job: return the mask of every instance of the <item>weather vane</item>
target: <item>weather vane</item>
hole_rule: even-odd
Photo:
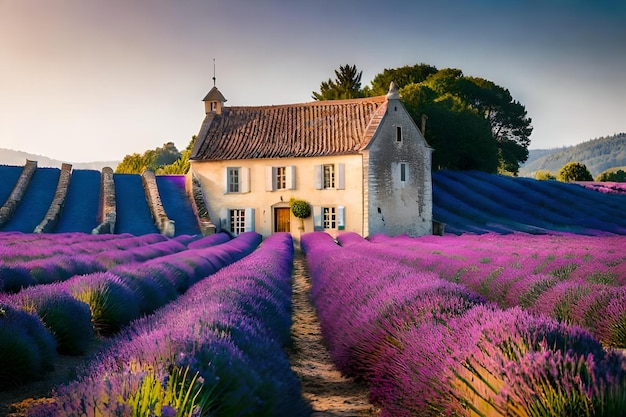
[[[215,69],[215,57],[213,60],[213,75],[212,80],[213,78],[214,87],[216,86],[216,82]]]

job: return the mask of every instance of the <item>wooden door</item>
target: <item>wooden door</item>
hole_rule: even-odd
[[[275,207],[274,210],[274,232],[291,232],[290,225],[290,207]]]

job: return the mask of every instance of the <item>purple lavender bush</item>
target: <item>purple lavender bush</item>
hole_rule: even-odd
[[[84,354],[94,338],[94,330],[92,325],[90,308],[88,304],[75,298],[57,284],[50,285],[39,285],[28,288],[8,298],[16,306],[23,310],[36,314],[45,326],[53,335],[57,343],[57,352],[66,355],[79,355]]]
[[[56,343],[54,338],[37,317],[24,311],[18,309],[3,302],[0,306],[0,390],[14,387],[28,381],[36,379],[52,368],[56,353]]]
[[[317,232],[303,235],[301,245],[306,254],[312,281],[312,297],[319,315],[322,331],[333,359],[342,372],[365,381],[370,386],[370,400],[381,407],[381,416],[508,415],[538,416],[567,415],[602,416],[620,415],[626,404],[626,358],[620,353],[604,350],[599,341],[587,331],[547,317],[535,316],[518,308],[502,310],[459,285],[440,280],[433,274],[415,272],[416,267],[433,266],[432,256],[446,251],[445,245],[430,253],[407,247],[407,238],[400,237],[395,248],[387,238],[374,245],[351,234],[339,235],[340,248],[329,235]],[[580,313],[580,298],[562,302],[560,310],[571,317],[582,314],[587,320],[607,317],[607,322],[616,323],[615,316],[623,316],[623,297],[599,295]],[[567,262],[556,263],[557,275],[536,275],[537,279],[520,287],[519,294],[526,297],[529,306],[560,285],[558,280],[570,275],[573,269],[563,267]],[[471,257],[486,266],[496,258],[469,248],[454,252],[460,257]],[[545,274],[548,263],[554,260],[547,258],[539,264]],[[400,284],[412,278],[412,285]],[[547,281],[544,292],[538,290]]]
[[[116,333],[120,328],[139,316],[139,298],[118,276],[108,272],[75,276],[64,283],[64,287],[75,298],[88,304],[94,329],[100,334],[107,336]]]

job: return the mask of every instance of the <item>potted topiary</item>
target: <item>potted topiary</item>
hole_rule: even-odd
[[[311,215],[311,207],[309,203],[305,200],[299,199],[292,197],[289,201],[289,205],[292,213],[296,218],[300,219],[300,224],[299,229],[301,233],[304,232],[304,219]]]

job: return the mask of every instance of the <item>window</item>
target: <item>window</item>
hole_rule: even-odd
[[[406,180],[406,163],[400,163],[400,181],[405,182]]]
[[[211,112],[215,112],[217,109],[217,103],[215,102],[210,102],[210,110]]]
[[[244,232],[255,231],[255,208],[222,208],[220,211],[219,221],[220,229],[223,231],[228,231],[234,235],[238,235]]]
[[[330,190],[334,189],[341,190],[345,189],[345,164],[341,163],[333,164],[315,165],[314,179],[315,181],[315,189],[321,190],[324,189]]]
[[[286,183],[287,185],[286,178],[286,171],[287,173],[286,167],[277,167],[276,170],[276,189],[285,189],[287,188]]]
[[[396,140],[397,142],[401,142],[402,140],[402,127],[400,126],[396,126]]]
[[[290,190],[295,189],[295,166],[280,166],[278,167],[266,166],[266,191],[285,190]]]
[[[227,167],[226,170],[225,193],[245,193],[250,192],[249,177],[250,179],[249,168],[243,167]]]
[[[335,166],[332,164],[327,164],[323,165],[323,188],[326,189],[330,189],[335,188]]]
[[[345,218],[345,206],[313,206],[313,213],[314,231],[335,230],[345,230],[344,218]]]
[[[230,193],[238,193],[240,189],[239,186],[240,186],[239,173],[239,168],[228,168],[228,185],[227,192]]]
[[[246,218],[244,209],[231,209],[230,212],[230,230],[233,234],[237,235],[246,231]]]
[[[334,207],[322,207],[323,221],[323,228],[326,229],[336,229],[336,208]]]

